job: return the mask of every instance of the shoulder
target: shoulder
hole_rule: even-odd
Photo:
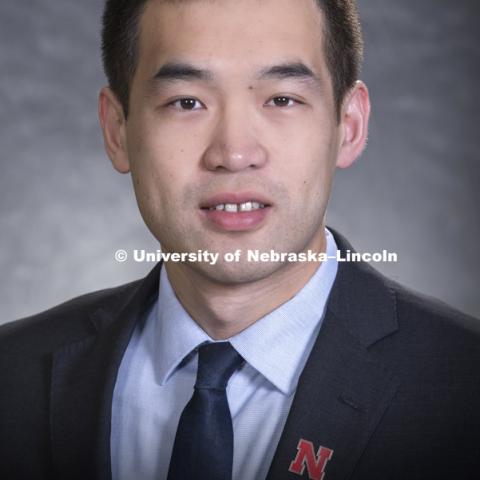
[[[386,277],[366,262],[351,262],[339,265],[336,282],[337,288],[333,292],[333,310],[341,316],[350,319],[349,324],[360,337],[368,342],[379,340],[374,346],[379,348],[386,339],[394,351],[393,344],[397,341],[398,347],[406,350],[418,348],[433,348],[452,350],[462,350],[466,353],[472,353],[465,346],[469,345],[480,353],[480,320],[467,315],[437,299],[406,287]],[[335,230],[331,229],[338,247],[342,252],[355,250],[345,238]]]
[[[407,329],[418,338],[422,338],[422,332],[432,341],[447,341],[449,345],[454,345],[458,342],[462,342],[462,346],[467,342],[480,343],[480,320],[466,314],[435,298],[410,289],[395,282],[387,280],[395,295],[396,301],[396,312],[400,330],[403,328]]]
[[[92,315],[101,309],[113,313],[122,306],[142,280],[138,280],[133,282],[112,288],[104,289],[79,296],[40,313],[4,324],[0,328],[0,354],[9,354],[24,352],[46,353],[65,343],[72,342],[94,332],[94,327],[91,321]]]
[[[374,346],[373,350],[389,362],[395,371],[403,378],[416,378],[421,382],[435,381],[439,384],[458,386],[464,383],[477,384],[480,380],[480,375],[477,366],[480,361],[480,320],[463,313],[439,300],[415,291],[384,278],[386,284],[394,296],[395,314],[398,324],[396,332]]]

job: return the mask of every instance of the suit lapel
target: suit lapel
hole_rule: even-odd
[[[289,471],[290,463],[296,458],[298,442],[303,439],[313,443],[315,455],[321,446],[333,450],[333,454],[325,469],[325,480],[348,478],[372,433],[394,394],[398,385],[390,373],[345,329],[338,326],[339,321],[330,311],[324,320],[322,330],[301,376],[290,412],[267,478],[269,480],[279,480],[300,478],[298,474]]]
[[[60,479],[111,479],[110,454],[110,436],[111,406],[117,373],[124,353],[137,321],[155,298],[158,291],[159,263],[143,281],[134,288],[125,291],[122,299],[118,295],[110,305],[98,310],[90,318],[93,328],[93,334],[74,343],[64,346],[53,354],[51,382],[51,422],[53,457],[55,468]]]
[[[336,280],[331,293],[321,330],[300,378],[296,393],[281,437],[266,480],[292,480],[302,478],[337,480],[349,478],[369,439],[397,390],[399,382],[372,352],[369,347],[398,328],[395,313],[394,297],[383,279],[367,265],[362,264],[340,263]],[[331,458],[321,466],[320,457],[311,456],[309,461],[298,448],[302,439],[310,443],[311,452],[317,456],[320,447],[331,450]],[[340,250],[353,249],[341,236],[334,232],[336,242]],[[315,471],[313,459],[319,468]]]

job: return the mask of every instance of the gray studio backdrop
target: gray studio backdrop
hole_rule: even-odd
[[[97,92],[104,83],[99,57],[99,23],[102,0],[22,0],[2,0],[0,7],[0,144],[1,148],[0,203],[0,313],[0,323],[32,314],[79,294],[133,280],[145,274],[154,265],[129,261],[119,264],[114,259],[114,252],[121,248],[130,251],[136,248],[157,249],[157,244],[144,225],[138,213],[129,177],[114,172],[104,153],[96,115]],[[464,311],[480,316],[479,275],[479,174],[478,89],[475,84],[479,68],[478,2],[465,0],[363,0],[359,2],[366,43],[366,56],[363,77],[372,92],[373,112],[368,149],[353,168],[338,172],[329,212],[329,224],[343,232],[360,252],[386,249],[398,253],[399,263],[378,265],[379,269],[406,285],[442,299]]]

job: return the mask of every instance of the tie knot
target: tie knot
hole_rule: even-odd
[[[234,372],[241,364],[243,359],[229,342],[219,342],[217,343],[208,343],[199,347],[198,354],[198,366],[197,377],[195,387],[202,388],[206,388],[225,389],[231,376]]]

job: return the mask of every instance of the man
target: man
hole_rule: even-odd
[[[341,235],[325,228],[325,215],[334,169],[349,167],[365,147],[370,107],[367,88],[358,78],[361,55],[360,31],[353,1],[302,0],[170,1],[107,0],[104,16],[103,55],[109,86],[100,92],[99,115],[108,155],[117,171],[131,173],[139,207],[146,224],[166,252],[189,253],[203,251],[219,253],[218,262],[169,262],[157,265],[144,280],[83,296],[36,316],[3,326],[0,336],[2,374],[0,464],[1,478],[168,479],[413,479],[477,478],[480,464],[480,329],[477,322],[437,302],[414,294],[378,274],[365,263],[337,263],[335,254],[353,249]],[[324,262],[249,261],[247,251],[298,253],[314,252],[334,258]]]

